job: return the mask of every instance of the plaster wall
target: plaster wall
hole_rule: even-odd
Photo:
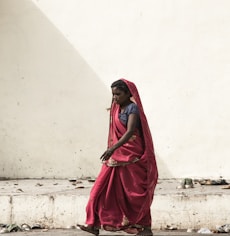
[[[32,0],[0,0],[0,76],[1,140],[0,148],[1,162],[0,177],[51,177],[62,178],[86,175],[97,175],[100,167],[99,156],[105,150],[108,125],[108,113],[106,109],[110,103],[110,85],[114,80],[123,77],[136,83],[139,90],[153,136],[159,170],[160,178],[203,177],[219,177],[230,178],[229,169],[230,112],[229,108],[230,42],[230,2],[226,0],[219,1],[215,0],[164,0],[160,1],[140,0],[113,1],[73,0]]]

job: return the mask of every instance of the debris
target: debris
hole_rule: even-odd
[[[38,223],[34,224],[31,228],[32,229],[42,229],[43,227],[39,224]]]
[[[197,233],[204,234],[212,234],[214,233],[207,228],[201,228],[201,229],[197,231]]]
[[[0,234],[8,233],[13,232],[22,231],[20,227],[19,226],[15,224],[11,224],[5,225],[6,224],[1,224],[2,229],[0,230]]]
[[[27,223],[26,225],[25,223],[21,225],[21,229],[24,231],[30,231],[31,229],[31,228]]]
[[[9,224],[11,225],[7,225],[7,230],[8,228],[9,232],[14,232],[21,231],[21,229],[18,225],[14,224]]]
[[[38,183],[34,186],[43,186],[43,184],[39,183]]]
[[[76,229],[76,226],[72,225],[70,225],[65,228],[67,229]]]
[[[71,178],[70,177],[69,182],[76,182],[78,180],[75,178]]]
[[[175,226],[166,225],[165,230],[177,230],[177,227]]]
[[[230,189],[230,184],[224,187],[221,188],[223,189]]]
[[[78,186],[74,189],[80,189],[84,188],[84,186]]]
[[[47,229],[46,229],[39,224],[36,224],[31,227],[27,224],[25,223],[20,226],[19,226],[15,224],[0,224],[0,234],[8,233],[13,232],[22,231],[26,232],[24,231],[31,231],[33,229],[43,229],[45,231],[49,230]]]
[[[78,180],[76,180],[76,181],[72,183],[72,185],[76,185],[82,183],[82,181]]]
[[[228,185],[228,184],[225,179],[212,180],[210,179],[201,179],[203,180],[198,180],[197,182],[202,185]]]
[[[79,179],[86,180],[88,180],[92,178],[89,176],[83,176]]]
[[[87,182],[95,182],[97,180],[92,178],[87,180],[89,181]]]
[[[25,192],[21,189],[18,189],[15,191],[20,192]]]
[[[180,189],[184,189],[193,188],[194,187],[193,180],[190,178],[186,178],[182,180],[181,181],[181,182],[179,186],[176,188]]]
[[[7,228],[3,228],[0,230],[0,234],[9,233],[9,230]]]
[[[230,224],[224,224],[226,225],[218,226],[216,228],[217,232],[220,233],[230,233]]]

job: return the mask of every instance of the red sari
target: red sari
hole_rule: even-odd
[[[110,161],[103,163],[102,168],[91,191],[89,200],[86,209],[87,217],[86,224],[97,227],[102,227],[108,230],[123,230],[129,227],[138,227],[151,226],[151,220],[150,207],[153,199],[154,191],[157,182],[158,174],[151,134],[136,86],[132,82],[122,79],[127,85],[132,95],[132,101],[136,103],[138,107],[140,115],[141,128],[143,132],[137,130],[127,143],[115,150],[111,158],[115,161],[115,165],[109,165]],[[108,140],[108,147],[110,147],[118,141],[126,131],[125,125],[121,123],[118,117],[120,107],[116,103],[112,103],[110,115],[110,124]]]

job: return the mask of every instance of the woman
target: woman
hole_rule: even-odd
[[[103,163],[101,171],[91,191],[89,200],[86,209],[87,216],[86,225],[77,225],[83,230],[98,236],[101,226],[104,230],[113,231],[122,230],[129,233],[135,233],[138,235],[152,235],[151,226],[151,218],[150,209],[158,176],[158,174],[151,135],[141,102],[136,86],[131,82],[123,79],[114,82],[111,86],[113,96],[110,114],[110,123],[108,139],[108,148],[101,157]]]

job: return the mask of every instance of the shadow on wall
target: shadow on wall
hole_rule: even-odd
[[[100,163],[98,158],[106,146],[108,122],[108,115],[106,108],[110,103],[110,92],[79,53],[33,3],[27,0],[16,1],[12,0],[1,0],[0,5],[0,62],[1,66],[0,85],[0,106],[2,114],[0,128],[0,133],[2,140],[0,145],[1,161],[1,177],[12,178],[33,178],[37,177],[56,178],[62,178],[86,175],[95,175],[98,171]]]
[[[87,176],[96,176],[100,167],[99,157],[106,147],[108,127],[108,113],[106,109],[110,104],[111,95],[109,90],[92,69],[65,37],[36,6],[33,2],[26,0],[17,1],[13,0],[0,0],[0,62],[1,66],[0,83],[0,107],[2,114],[0,126],[0,133],[2,140],[0,147],[1,163],[0,176],[6,178],[63,178]],[[162,173],[171,176],[161,159],[157,158],[160,177]]]

